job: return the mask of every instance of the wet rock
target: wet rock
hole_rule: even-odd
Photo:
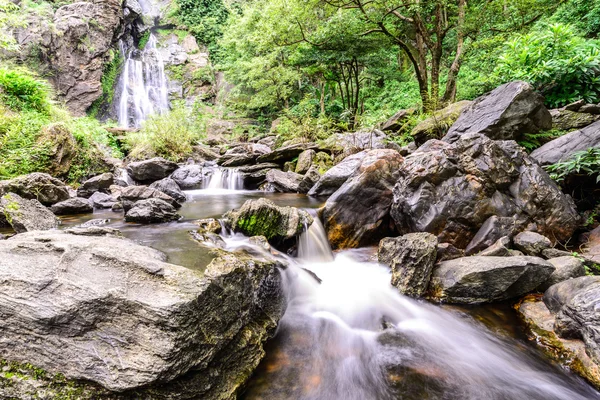
[[[369,150],[355,173],[329,198],[322,211],[322,217],[329,241],[333,248],[354,248],[376,243],[383,237],[388,236],[394,231],[390,214],[390,207],[392,203],[392,190],[398,178],[398,171],[403,159],[397,151],[386,149]]]
[[[308,193],[309,196],[329,196],[336,192],[355,172],[359,167],[362,161],[366,156],[368,152],[364,151],[349,156],[326,172],[313,187]]]
[[[246,188],[251,189],[255,189],[259,186],[265,182],[267,174],[271,169],[279,169],[279,165],[272,163],[263,163],[255,165],[247,166],[238,168],[238,172],[241,174],[245,189]]]
[[[78,188],[77,193],[78,197],[88,198],[96,192],[100,191],[104,193],[107,193],[110,187],[110,186],[114,184],[114,177],[112,173],[105,173],[89,179],[86,181]]]
[[[391,117],[382,125],[381,130],[384,132],[398,132],[402,130],[406,124],[406,123],[409,118],[415,111],[415,109],[408,109],[404,110],[399,111]]]
[[[201,232],[208,232],[216,234],[220,234],[222,230],[222,226],[218,220],[211,218],[207,218],[209,219],[204,219],[193,222],[199,227],[198,231]]]
[[[492,217],[513,219],[517,226],[535,225],[539,233],[558,241],[570,238],[579,223],[579,216],[571,198],[566,196],[542,168],[536,163],[513,141],[494,141],[480,134],[466,134],[452,144],[443,141],[431,140],[405,159],[398,169],[399,178],[394,189],[394,199],[391,209],[391,214],[400,233],[417,232],[427,232],[437,235],[440,242],[450,243],[460,248],[466,248],[486,222]],[[510,233],[497,228],[497,235],[482,235],[493,239],[490,244]]]
[[[7,222],[17,233],[21,233],[38,230],[48,230],[57,228],[60,222],[55,215],[38,201],[34,199],[26,199],[14,193],[8,193],[0,197],[0,218]]]
[[[265,236],[269,242],[276,248],[285,250],[294,245],[298,237],[312,224],[313,220],[311,216],[305,211],[292,207],[279,207],[269,200],[262,198],[257,200],[249,200],[244,203],[240,209],[231,211],[224,216],[229,226],[236,232],[240,232],[247,236]]]
[[[319,147],[314,144],[295,144],[283,147],[282,147],[271,152],[260,156],[257,159],[257,163],[274,162],[281,164],[287,161],[291,161],[300,155],[303,151],[311,149],[316,149]]]
[[[130,163],[127,167],[127,171],[132,178],[139,182],[146,183],[151,183],[166,177],[178,169],[178,164],[159,157],[157,157],[152,159]]]
[[[549,111],[552,116],[553,129],[564,131],[571,131],[585,127],[599,120],[600,117],[595,115],[584,113],[569,111],[565,109],[555,109]]]
[[[202,167],[199,165],[187,165],[179,168],[169,177],[175,181],[182,190],[196,189],[200,189],[205,178]]]
[[[111,208],[112,211],[115,212],[119,212],[124,211],[123,204],[120,202],[116,202]]]
[[[186,201],[186,195],[182,191],[176,181],[170,178],[165,178],[155,182],[150,185],[149,188],[156,189],[168,195],[177,201],[177,202],[182,203]]]
[[[107,209],[111,208],[115,205],[116,201],[112,196],[101,192],[95,192],[89,199],[90,203],[92,204],[93,208],[100,209]]]
[[[267,173],[265,178],[266,182],[264,186],[264,190],[268,191],[284,193],[298,193],[299,189],[299,186],[303,179],[303,176],[290,171],[286,172],[274,169],[270,169]]]
[[[0,196],[4,195],[10,192],[14,193],[26,199],[35,199],[44,205],[49,206],[62,201],[66,200],[70,198],[68,187],[63,182],[44,173],[32,173],[30,174],[4,181],[0,181]]]
[[[230,156],[225,159],[221,158],[218,164],[224,167],[235,167],[247,165],[255,163],[256,157],[251,155],[233,155],[235,156]]]
[[[379,262],[390,266],[392,270],[392,285],[396,287],[402,294],[413,297],[420,297],[426,290],[430,279],[431,273],[437,257],[437,237],[428,233],[412,233],[396,238],[385,238],[381,240],[379,244],[378,257]]]
[[[569,279],[581,277],[586,275],[586,273],[583,261],[576,257],[570,256],[564,256],[562,257],[552,258],[547,261],[555,267],[555,270],[552,274],[537,290],[544,291],[553,285]]]
[[[176,213],[176,209],[169,203],[159,198],[149,198],[144,200],[140,200],[134,203],[130,209],[125,214],[125,221],[145,224],[169,222],[178,220],[182,217]]]
[[[514,81],[503,85],[484,95],[474,100],[472,104],[464,110],[456,122],[450,129],[444,140],[451,142],[456,140],[462,135],[469,133],[480,133],[494,140],[520,140],[525,133],[533,134],[543,130],[548,130],[552,128],[552,118],[549,112],[544,106],[543,97],[534,91],[531,85],[522,81]]]
[[[70,215],[91,213],[93,212],[93,208],[91,203],[87,198],[76,197],[57,203],[50,207],[50,210],[56,215]]]
[[[438,243],[437,248],[437,262],[455,259],[466,256],[464,250],[459,249],[449,243]]]
[[[78,227],[85,228],[97,226],[103,226],[109,223],[110,223],[110,219],[94,219],[87,221],[77,226]]]
[[[304,194],[308,193],[313,186],[318,182],[321,177],[317,166],[313,165],[309,169],[305,174],[302,180],[298,186],[298,192]]]
[[[180,208],[181,206],[177,201],[170,196],[156,189],[145,186],[130,186],[132,187],[127,187],[122,190],[119,200],[121,201],[123,208],[126,212],[132,207],[135,202],[151,198],[161,199],[176,208]]]
[[[533,290],[549,278],[555,269],[553,265],[540,258],[534,257],[489,257],[473,256],[442,262],[434,268],[428,290],[430,296],[436,300],[451,303],[474,304],[506,300],[520,296]]]
[[[547,249],[552,247],[551,241],[546,237],[537,233],[533,232],[522,232],[515,236],[513,240],[516,248],[521,251],[525,254],[533,256],[541,256],[543,251]]]
[[[495,243],[491,246],[477,254],[480,256],[484,256],[505,257],[509,257],[513,255],[510,249],[511,241],[509,237],[506,236],[501,238]]]
[[[310,149],[302,152],[298,157],[298,158],[295,170],[296,173],[305,175],[312,165],[314,157],[315,159],[316,154],[315,150]]]
[[[433,113],[432,117],[426,119],[417,124],[411,132],[411,136],[413,137],[416,144],[420,145],[431,139],[438,139],[443,137],[457,120],[463,111],[471,105],[471,101],[464,100],[450,105]]]
[[[203,398],[217,399],[234,398],[264,355],[263,344],[273,333],[284,310],[284,299],[279,271],[275,262],[265,259],[250,258],[242,253],[219,252],[204,273],[166,263],[164,254],[128,240],[112,236],[84,236],[55,231],[22,234],[0,243],[0,314],[0,326],[5,340],[0,343],[3,359],[13,362],[28,363],[51,374],[62,373],[66,378],[93,382],[118,393],[109,394],[97,385],[88,398]],[[53,383],[53,388],[60,387],[62,380]]]
[[[586,150],[593,147],[600,147],[600,120],[579,130],[571,132],[549,142],[530,153],[532,158],[542,165],[547,165],[552,164],[569,159],[574,153]]]

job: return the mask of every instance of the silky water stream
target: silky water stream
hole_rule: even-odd
[[[247,400],[269,399],[338,400],[402,399],[407,400],[439,399],[450,400],[569,400],[600,399],[600,394],[581,379],[549,361],[526,339],[513,311],[507,306],[491,306],[468,309],[442,307],[403,297],[391,286],[389,269],[371,261],[375,249],[362,249],[332,253],[321,225],[315,222],[300,239],[297,258],[285,257],[290,266],[282,271],[288,306],[275,337],[267,346],[265,359],[249,383],[243,398]],[[245,200],[266,197],[279,204],[315,210],[321,203],[305,196],[229,190],[215,187],[187,192],[188,200],[180,211],[184,218],[180,222],[149,226],[124,224],[121,215],[106,211],[83,217],[65,218],[64,226],[79,224],[92,218],[111,218],[110,226],[121,229],[125,237],[166,252],[170,262],[201,270],[211,261],[208,251],[190,238],[189,233],[195,226],[192,221],[202,218],[218,218],[228,210],[239,207]],[[229,247],[253,246],[241,235],[223,237]],[[228,178],[215,175],[219,182],[228,182]],[[478,319],[488,320],[487,326]]]

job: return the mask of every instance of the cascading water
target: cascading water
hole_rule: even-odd
[[[236,169],[215,167],[205,180],[203,184],[203,189],[215,191],[216,190],[243,190],[244,187],[242,174]]]

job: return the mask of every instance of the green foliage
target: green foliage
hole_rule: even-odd
[[[540,147],[544,144],[567,133],[568,132],[556,130],[552,130],[533,134],[525,134],[522,140],[518,142],[521,146],[525,148],[529,152],[530,152]]]
[[[223,33],[223,28],[229,14],[229,12],[222,0],[176,0],[176,6],[171,15],[179,24],[183,28],[193,34],[198,42],[208,46],[214,59],[218,58],[218,49],[217,42],[221,37]]]
[[[590,103],[596,103],[600,101],[600,79],[597,75],[597,71],[600,66],[600,45],[595,41],[587,40],[577,35],[574,29],[568,25],[552,24],[530,33],[518,36],[506,44],[505,52],[500,58],[496,73],[503,82],[519,79],[529,82],[546,97],[546,103],[552,107],[562,106],[579,99],[583,99]]]
[[[565,161],[561,161],[546,167],[546,169],[554,180],[560,184],[568,177],[572,175],[582,175],[592,177],[596,177],[596,183],[600,182],[600,148],[590,148],[590,149],[573,154],[572,157]]]
[[[144,32],[140,38],[139,38],[137,46],[138,49],[143,50],[148,42],[150,37],[151,32],[149,30],[145,32]]]
[[[50,89],[47,83],[37,78],[33,75],[25,70],[21,69],[12,69],[0,68],[0,101],[14,111],[34,111],[47,114],[50,106]]]
[[[18,50],[19,46],[16,42],[12,32],[14,28],[26,26],[26,22],[20,13],[19,6],[9,0],[0,0],[0,50]]]
[[[95,100],[88,111],[88,114],[93,117],[96,117],[101,106],[111,104],[113,100],[117,81],[123,65],[124,60],[120,52],[111,51],[110,56],[110,60],[104,67],[103,74],[101,80],[102,96]]]
[[[557,11],[553,18],[555,21],[573,25],[587,37],[597,37],[600,33],[600,2],[588,0],[570,0],[562,5]]]

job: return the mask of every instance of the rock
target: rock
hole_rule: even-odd
[[[584,104],[586,105],[582,105],[578,111],[581,113],[586,113],[594,115],[600,115],[600,105],[594,104]]]
[[[291,161],[289,161],[284,163],[283,168],[282,167],[283,172],[294,172],[296,167],[296,163]]]
[[[341,162],[330,169],[325,173],[308,193],[309,196],[329,196],[337,191],[355,172],[359,167],[362,161],[366,156],[368,152],[364,151],[359,153],[354,154],[347,157]]]
[[[166,160],[163,158],[158,157],[148,160],[130,163],[127,167],[127,171],[132,178],[139,182],[146,183],[150,183],[165,178],[178,169],[178,165],[171,161]]]
[[[473,103],[470,101],[464,100],[452,104],[440,110],[434,112],[432,116],[422,121],[415,126],[411,132],[411,136],[413,137],[416,144],[420,145],[431,139],[438,139],[443,137],[457,120],[463,111]]]
[[[112,236],[83,236],[54,231],[22,234],[0,243],[0,330],[4,333],[0,346],[4,361],[30,364],[51,374],[61,373],[65,378],[94,382],[114,392],[130,391],[86,398],[188,398],[233,399],[264,356],[263,344],[273,334],[284,309],[284,298],[278,264],[273,261],[219,251],[204,273],[166,263],[164,254],[128,240]],[[62,385],[58,380],[52,387]]]
[[[303,179],[303,176],[290,171],[286,172],[274,169],[270,169],[266,175],[266,179],[265,190],[269,191],[285,193],[298,193],[299,189],[299,186]]]
[[[584,113],[569,111],[565,109],[555,109],[550,111],[552,118],[553,129],[564,131],[573,131],[573,130],[585,127],[599,120],[600,117],[595,115]]]
[[[586,275],[586,273],[583,261],[576,257],[570,256],[561,256],[563,257],[554,258],[547,260],[555,267],[555,271],[552,274],[537,290],[544,291],[556,284],[569,279],[581,277]]]
[[[544,106],[543,97],[534,91],[530,84],[520,81],[514,81],[503,85],[484,95],[474,100],[472,104],[464,110],[443,140],[450,142],[457,140],[460,136],[469,133],[480,133],[494,140],[520,140],[525,133],[533,134],[543,130],[552,129],[552,118],[549,112]]]
[[[542,257],[546,259],[559,258],[557,257],[571,256],[572,254],[573,253],[567,251],[561,250],[554,248],[550,248],[548,249],[544,249],[542,252]]]
[[[49,206],[70,198],[69,191],[63,182],[44,173],[32,173],[30,174],[4,181],[0,181],[0,196],[4,195],[10,192],[14,193],[26,199],[36,199],[44,205]]]
[[[257,200],[249,200],[245,202],[239,210],[234,210],[229,212],[224,216],[227,221],[229,226],[236,232],[240,232],[249,237],[256,236],[265,236],[270,243],[276,248],[286,250],[292,246],[300,235],[313,223],[313,219],[306,211],[291,207],[279,207],[269,200],[262,198]]]
[[[394,200],[390,211],[399,233],[428,232],[437,235],[440,242],[450,243],[460,248],[466,248],[489,218],[495,216],[504,224],[500,218],[511,218],[518,229],[534,224],[539,233],[558,241],[569,239],[579,224],[579,215],[571,198],[566,196],[542,168],[536,163],[513,141],[494,141],[480,134],[466,134],[454,143],[432,140],[420,147],[418,151],[406,157],[398,169],[399,178],[394,189]],[[491,244],[501,237],[511,235],[502,229],[490,229],[499,235],[482,235],[490,238]]]
[[[260,163],[262,164],[257,164],[238,168],[237,171],[241,174],[244,188],[255,189],[263,183],[265,182],[267,173],[272,169],[279,169],[279,165],[272,163]]]
[[[426,291],[434,264],[435,264],[437,256],[437,238],[429,233],[411,233],[401,237],[393,238],[385,238],[381,240],[379,244],[378,257],[379,262],[391,266],[392,272],[392,285],[396,287],[402,294],[413,297],[420,297]]]
[[[330,142],[330,147],[340,149],[342,150],[343,154],[353,154],[364,150],[379,149],[383,149],[387,147],[388,139],[387,135],[379,130],[375,129],[371,131],[361,131],[350,133],[340,134],[331,136]]]
[[[198,189],[202,188],[202,184],[205,178],[202,167],[194,164],[195,165],[189,165],[183,166],[179,168],[172,174],[170,178],[176,182],[179,187],[183,190]]]
[[[79,197],[75,197],[55,204],[49,209],[56,215],[70,215],[91,213],[93,212],[93,208],[89,200],[84,198]]]
[[[0,197],[0,215],[17,233],[21,233],[38,230],[48,230],[57,228],[60,222],[55,215],[38,201],[34,199],[26,199],[14,193],[8,193]]]
[[[208,232],[212,233],[219,234],[221,233],[222,229],[221,223],[217,220],[213,218],[207,218],[209,219],[204,219],[193,222],[199,227],[199,231],[204,232]]]
[[[293,144],[293,145],[282,147],[269,153],[261,155],[257,159],[257,163],[275,162],[281,164],[287,161],[291,161],[300,155],[303,151],[311,149],[316,149],[319,147],[314,144]]]
[[[78,227],[85,228],[103,226],[109,223],[110,223],[110,219],[93,219],[88,221],[87,221],[77,226]]]
[[[200,145],[197,145],[192,147],[193,151],[193,158],[199,161],[212,161],[217,160],[220,156],[208,147]]]
[[[105,173],[87,180],[78,188],[77,193],[78,197],[88,198],[98,191],[105,193],[109,191],[110,186],[114,184],[114,177],[112,173]]]
[[[472,255],[484,250],[495,244],[499,240],[504,237],[511,238],[519,231],[523,229],[524,225],[523,221],[519,221],[512,217],[500,217],[493,215],[486,220],[466,247],[465,252],[468,255]]]
[[[95,192],[89,199],[93,207],[97,209],[108,209],[114,206],[116,202],[113,196],[100,192]]]
[[[437,262],[455,259],[457,258],[464,257],[465,255],[464,251],[460,249],[456,248],[456,247],[449,243],[438,243],[437,248]]]
[[[576,152],[583,151],[593,147],[600,147],[600,120],[586,127],[576,131],[571,132],[549,142],[530,153],[532,158],[542,165],[547,165],[567,160]]]
[[[53,176],[67,176],[72,165],[72,161],[77,152],[77,142],[67,127],[61,123],[53,123],[42,128],[41,133],[37,139],[37,143],[45,148],[45,155],[50,161],[49,166],[44,170]]]
[[[256,157],[251,155],[235,155],[225,158],[227,159],[221,158],[217,163],[223,167],[235,167],[247,165],[255,163]]]
[[[317,166],[313,165],[309,169],[304,176],[302,180],[298,186],[298,192],[304,194],[308,193],[313,186],[318,182],[321,177]]]
[[[553,246],[551,242],[547,237],[534,232],[522,232],[515,236],[513,240],[516,248],[521,251],[525,254],[533,256],[541,256],[543,251]]]
[[[180,188],[176,181],[170,178],[165,178],[155,182],[150,185],[149,188],[156,189],[168,195],[174,199],[179,203],[185,202],[187,198]]]
[[[436,300],[451,303],[474,304],[506,300],[520,296],[533,290],[546,280],[554,271],[554,266],[541,258],[525,256],[521,257],[487,257],[473,256],[442,262],[434,268],[428,290],[431,297]]]
[[[143,186],[131,186],[123,189],[119,198],[126,213],[136,201],[152,198],[157,198],[165,201],[176,208],[180,208],[181,206],[177,201],[168,195],[156,189]]]
[[[399,111],[391,117],[382,125],[381,130],[384,132],[398,132],[402,130],[405,126],[407,121],[411,115],[415,113],[415,109],[408,109],[404,110]]]
[[[480,256],[486,256],[503,257],[507,257],[512,256],[510,248],[511,241],[508,236],[504,236],[491,246],[477,254]]]
[[[312,165],[314,159],[316,155],[315,151],[311,149],[303,151],[298,157],[298,160],[296,165],[295,172],[302,175],[306,174]]]
[[[398,177],[398,171],[403,159],[397,151],[386,149],[369,150],[354,174],[329,198],[322,211],[322,218],[330,243],[334,249],[343,248],[354,248],[376,243],[381,238],[389,235],[394,231],[390,214],[390,207],[392,203],[392,190]]]
[[[146,224],[167,222],[179,220],[182,217],[176,213],[176,209],[169,203],[159,198],[149,198],[144,200],[140,200],[134,203],[130,209],[125,214],[125,221]]]
[[[582,99],[575,102],[571,103],[564,107],[565,110],[574,112],[578,112],[582,106],[586,104],[586,100]]]

